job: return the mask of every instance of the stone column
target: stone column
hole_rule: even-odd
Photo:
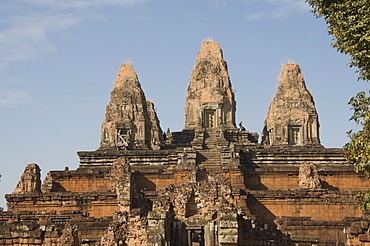
[[[129,163],[128,159],[122,157],[115,160],[112,167],[110,177],[112,189],[117,193],[117,199],[119,208],[121,212],[125,212],[129,213],[131,209],[131,200],[132,194],[131,179],[131,172]]]
[[[215,237],[215,223],[214,221],[210,221],[204,228],[204,234],[205,246],[216,246]]]
[[[220,245],[227,245],[229,246],[234,245],[238,245],[238,229],[237,214],[234,212],[220,212],[219,214],[220,218],[219,219],[219,223],[218,240]]]
[[[148,214],[148,218],[147,239],[147,246],[162,246],[166,245],[166,222],[167,212],[165,211],[149,211]]]

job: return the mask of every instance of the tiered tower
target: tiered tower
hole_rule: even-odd
[[[118,149],[137,149],[154,148],[160,145],[162,141],[161,137],[162,131],[152,102],[146,100],[145,96],[137,76],[131,64],[123,64],[120,68],[115,82],[113,91],[111,93],[111,97],[106,109],[106,115],[101,127],[101,148],[114,147]]]
[[[213,41],[207,41],[203,42],[197,57],[196,63],[192,72],[187,92],[185,114],[185,130],[204,128],[209,129],[214,129],[219,127],[223,127],[227,129],[235,129],[235,116],[236,104],[233,93],[231,88],[231,84],[226,63],[223,58],[222,51],[218,43]]]
[[[291,146],[300,146],[315,145],[320,146],[319,133],[319,123],[314,101],[312,96],[306,87],[300,68],[298,64],[285,64],[282,69],[276,94],[270,105],[264,125],[262,136],[262,144],[266,146],[286,145]]]

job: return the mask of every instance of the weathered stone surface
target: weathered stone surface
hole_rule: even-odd
[[[129,212],[131,209],[131,205],[132,187],[131,182],[132,184],[131,171],[129,161],[125,158],[122,157],[115,160],[112,167],[111,172],[111,183],[112,189],[117,195],[117,199],[119,207],[121,212]]]
[[[105,235],[101,238],[100,245],[104,246],[119,245],[123,245],[126,240],[126,235],[125,235],[127,230],[128,214],[127,212],[117,212],[113,217],[113,219],[109,226],[109,227]]]
[[[79,244],[77,232],[77,228],[76,226],[72,226],[68,223],[67,223],[64,228],[62,233],[59,239],[60,245],[71,246],[78,246]]]
[[[80,245],[78,240],[77,229],[77,225],[72,225],[66,221],[57,225],[49,222],[38,223],[38,222],[34,220],[30,221],[24,216],[21,221],[14,222],[11,227],[6,227],[2,226],[0,229],[0,245],[36,245],[75,246]]]
[[[147,237],[147,245],[154,245],[152,246],[159,245],[164,245],[166,234],[166,227],[168,227],[168,225],[166,225],[167,213],[166,211],[150,211],[148,214],[148,218]]]
[[[156,113],[154,106],[154,103],[148,100],[147,101],[147,107],[149,118],[150,129],[151,143],[151,147],[158,150],[163,141],[162,129],[161,129],[159,120]]]
[[[319,122],[313,98],[309,91],[307,89],[300,68],[298,64],[286,64],[283,65],[276,94],[270,105],[264,125],[262,136],[262,142],[265,146],[274,145],[297,145],[301,146],[306,145],[320,145],[319,132]]]
[[[227,64],[223,59],[222,51],[218,43],[210,40],[203,42],[198,55],[195,66],[192,72],[187,92],[185,114],[185,129],[210,128],[224,127],[226,128],[235,129],[235,115],[236,105],[227,68]]]
[[[151,148],[161,143],[161,137],[162,131],[159,125],[159,121],[155,113],[153,105],[151,102],[147,102],[143,91],[139,82],[138,77],[131,64],[123,64],[120,68],[111,96],[109,104],[107,105],[105,118],[101,127],[101,147],[114,147],[120,149],[143,148]],[[150,106],[148,111],[148,105]]]
[[[361,234],[357,236],[359,237],[358,238],[360,242],[364,242],[369,243],[370,241],[370,235],[366,234]]]
[[[351,227],[348,228],[347,231],[349,234],[354,235],[358,235],[363,233],[363,231],[361,227],[359,226],[361,225],[352,224]]]
[[[219,233],[218,238],[219,236],[219,241],[221,244],[234,245],[238,245],[238,224],[237,215],[234,211],[230,210],[232,211],[220,211],[219,214]]]
[[[300,165],[299,170],[299,186],[302,188],[307,189],[320,189],[321,187],[321,182],[315,164],[307,162],[304,162]]]
[[[137,214],[130,212],[117,212],[113,217],[112,221],[109,226],[105,234],[101,239],[99,245],[103,246],[124,245],[146,245],[147,238],[147,234],[146,227],[147,223],[146,218],[142,218]]]
[[[14,191],[13,190],[13,194],[32,193],[40,193],[41,191],[41,185],[40,172],[41,170],[37,164],[33,163],[27,165],[24,172],[21,177]]]
[[[188,182],[178,186],[171,185],[159,191],[158,192],[157,198],[153,205],[153,210],[168,211],[172,208],[176,219],[184,219],[193,216],[200,216],[206,220],[211,220],[213,215],[222,209],[226,210],[236,208],[235,200],[233,199],[230,181],[222,175],[215,175],[213,176],[209,176],[207,180],[196,182]]]
[[[50,172],[48,172],[45,178],[43,184],[42,182],[41,190],[43,193],[52,191],[53,187],[53,180],[51,176]]]

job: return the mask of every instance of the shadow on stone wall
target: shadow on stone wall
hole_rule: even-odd
[[[321,181],[321,185],[323,189],[325,189],[339,191],[339,188],[331,185],[327,182],[325,181]]]
[[[257,167],[250,167],[244,171],[244,183],[247,189],[254,190],[268,190],[268,189],[261,181],[260,175],[256,173],[255,168]]]
[[[152,181],[146,177],[141,173],[139,172],[135,172],[134,174],[134,178],[136,186],[137,189],[145,193],[147,191],[155,191],[156,189],[156,184]]]
[[[276,218],[276,216],[269,210],[251,194],[249,194],[247,200],[248,207],[250,210],[251,214],[257,218],[256,221],[258,226],[266,227],[276,229],[276,225],[274,222]]]

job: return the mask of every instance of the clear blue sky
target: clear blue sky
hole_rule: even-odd
[[[350,97],[365,87],[356,80],[355,70],[347,67],[348,58],[330,47],[331,38],[327,33],[325,20],[314,18],[305,0],[105,0],[2,0],[0,4],[0,155],[1,159],[0,206],[5,206],[3,195],[13,191],[26,165],[33,162],[40,164],[43,179],[49,170],[62,170],[66,166],[73,170],[78,167],[77,150],[97,150],[100,139],[100,125],[104,119],[105,110],[120,64],[130,60],[136,71],[147,98],[153,100],[163,129],[180,130],[184,127],[184,114],[185,96],[190,74],[202,41],[209,38],[219,42],[229,66],[229,71],[237,101],[237,121],[242,120],[247,129],[260,134],[269,104],[275,93],[281,65],[291,59],[300,64],[308,88],[314,97],[319,115],[321,142],[325,147],[342,147],[347,140],[346,131],[354,127],[354,123],[348,121],[352,112],[347,104]]]

